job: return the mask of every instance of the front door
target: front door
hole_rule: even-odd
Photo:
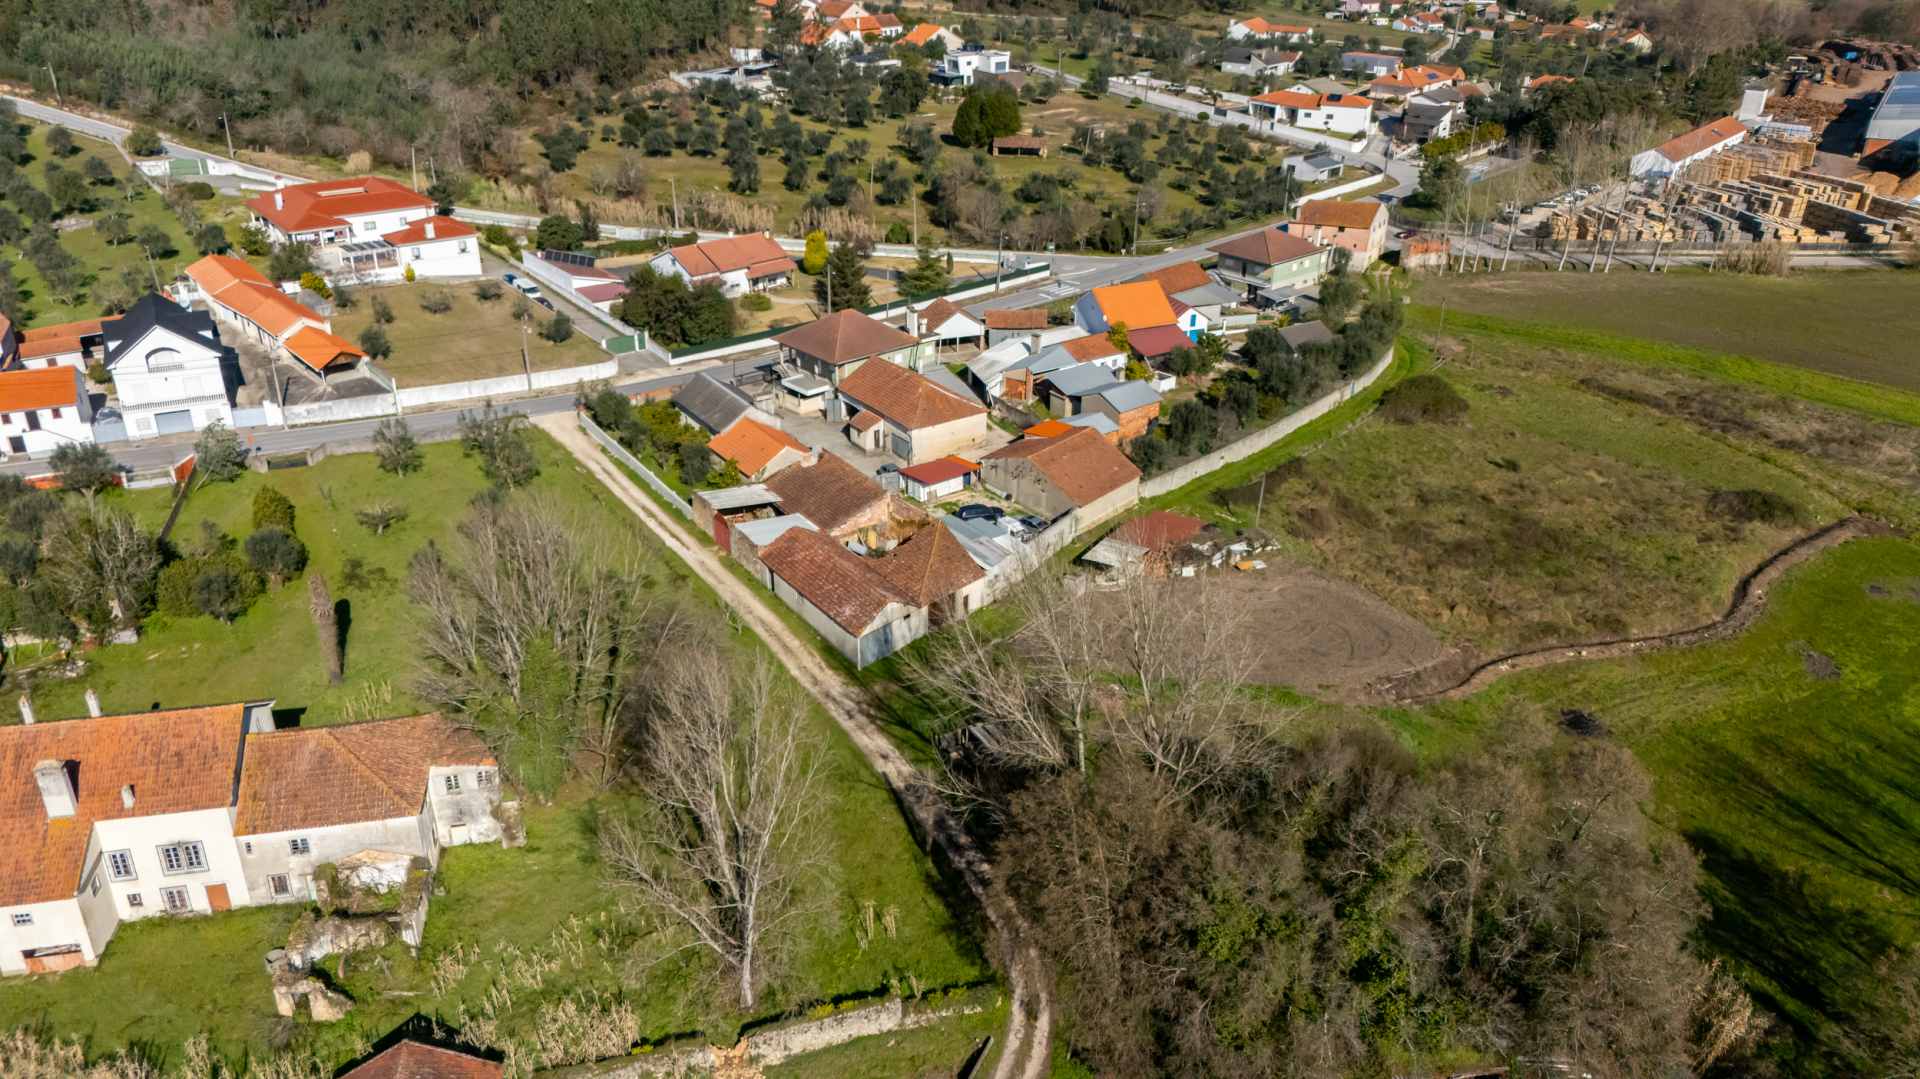
[[[231,906],[227,886],[223,884],[210,884],[205,887],[210,910],[215,912],[231,910]]]
[[[12,453],[19,453],[23,454],[27,452],[27,447],[24,437],[20,436],[9,436],[9,448]]]
[[[191,409],[156,414],[155,418],[159,435],[163,435],[192,432],[193,428]]]
[[[41,424],[36,410],[29,410],[24,413],[27,429],[35,431],[41,430]]]

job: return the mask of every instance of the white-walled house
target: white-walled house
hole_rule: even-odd
[[[1311,38],[1311,28],[1306,26],[1273,24],[1258,15],[1242,20],[1231,20],[1227,28],[1226,36],[1233,41],[1272,41],[1301,42]]]
[[[448,216],[429,215],[394,231],[381,234],[380,240],[393,246],[399,263],[392,279],[402,279],[408,267],[415,271],[416,277],[438,278],[477,277],[482,274],[479,252],[479,231],[472,226]]]
[[[309,242],[322,247],[359,241],[371,241],[435,214],[435,201],[387,178],[369,176],[342,180],[290,185],[252,198],[246,203],[256,222],[263,226],[274,243]]]
[[[970,46],[959,50],[946,53],[932,76],[935,81],[948,86],[973,84],[976,73],[1004,74],[1012,71],[1010,51],[985,49]]]
[[[122,317],[104,324],[105,364],[112,376],[129,437],[135,440],[203,429],[215,420],[231,426],[232,413],[226,354],[211,314],[186,310],[154,292],[136,302]]]
[[[1351,135],[1364,133],[1371,129],[1373,101],[1355,94],[1320,94],[1289,89],[1261,95],[1250,99],[1249,110],[1256,118],[1300,128]]]
[[[0,373],[0,438],[4,439],[7,453],[37,459],[46,457],[62,444],[92,442],[92,408],[80,369],[62,364],[48,368],[26,369]]]
[[[785,287],[790,283],[795,261],[764,231],[672,248],[653,257],[648,263],[656,272],[682,277],[693,287],[712,283],[728,297],[736,297],[750,291],[758,292]]]
[[[96,963],[121,922],[164,914],[201,914],[266,903],[309,899],[316,865],[372,850],[436,859],[442,846],[503,836],[492,811],[500,792],[494,761],[482,743],[431,715],[313,729],[275,731],[270,700],[0,727],[0,848],[0,974],[45,973]]]

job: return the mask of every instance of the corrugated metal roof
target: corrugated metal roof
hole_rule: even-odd
[[[744,537],[756,546],[764,546],[791,529],[800,528],[811,531],[818,531],[818,526],[803,515],[790,514],[776,517],[736,523],[731,526],[731,531]]]
[[[695,496],[717,510],[727,510],[780,503],[781,498],[762,484],[756,484],[715,490],[697,491]]]

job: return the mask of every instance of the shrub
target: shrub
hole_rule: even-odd
[[[484,302],[490,302],[502,298],[504,287],[500,281],[492,280],[482,280],[475,283],[474,288],[474,294],[476,298]]]
[[[422,295],[419,300],[419,305],[423,311],[433,314],[444,314],[450,311],[452,307],[451,297],[444,290],[436,290]]]
[[[412,265],[408,265],[405,269],[403,276],[404,281],[411,283],[416,280],[416,274]]]
[[[374,324],[390,324],[396,319],[386,298],[380,295],[374,295],[371,307]]]
[[[307,561],[307,551],[304,544],[283,528],[271,526],[256,530],[245,542],[244,549],[248,562],[253,570],[266,576],[272,585],[277,588],[287,579],[303,569]]]
[[[704,484],[708,475],[714,470],[716,459],[715,454],[703,444],[695,443],[684,443],[679,448],[679,465],[682,482],[689,487],[697,487]]]
[[[749,310],[757,312],[771,311],[774,305],[772,299],[762,294],[754,293],[744,298],[743,305]]]
[[[268,527],[278,527],[290,534],[295,533],[295,507],[287,497],[275,487],[266,486],[259,489],[253,498],[251,526],[255,531]]]
[[[382,534],[408,516],[408,509],[404,506],[382,500],[354,513],[357,521],[378,535]]]
[[[1469,406],[1445,379],[1435,375],[1423,374],[1406,379],[1387,390],[1382,396],[1379,408],[1382,418],[1390,422],[1404,424],[1457,422],[1466,412]]]
[[[124,141],[124,146],[129,153],[135,156],[154,156],[162,153],[163,147],[161,138],[152,126],[145,124],[136,124]]]
[[[200,181],[187,183],[182,189],[185,197],[194,201],[210,201],[215,197],[216,191],[210,184]]]
[[[575,334],[575,328],[570,318],[564,313],[556,312],[553,317],[542,325],[539,333],[542,338],[556,345],[564,344]]]
[[[1714,491],[1708,501],[1708,511],[1719,517],[1740,522],[1762,522],[1778,526],[1794,524],[1799,515],[1798,507],[1786,498],[1769,491],[1748,489]]]
[[[301,288],[313,292],[325,299],[332,299],[333,291],[319,274],[310,271],[302,274],[299,280]]]
[[[89,365],[87,372],[88,378],[97,385],[106,385],[111,384],[112,380],[110,371],[102,363],[96,362]]]
[[[377,360],[391,356],[392,347],[389,338],[381,326],[376,323],[365,328],[360,334],[357,342],[360,348],[369,358]]]

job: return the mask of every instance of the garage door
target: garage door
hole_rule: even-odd
[[[159,434],[163,435],[190,432],[194,430],[190,410],[177,411],[157,414],[155,418]]]

